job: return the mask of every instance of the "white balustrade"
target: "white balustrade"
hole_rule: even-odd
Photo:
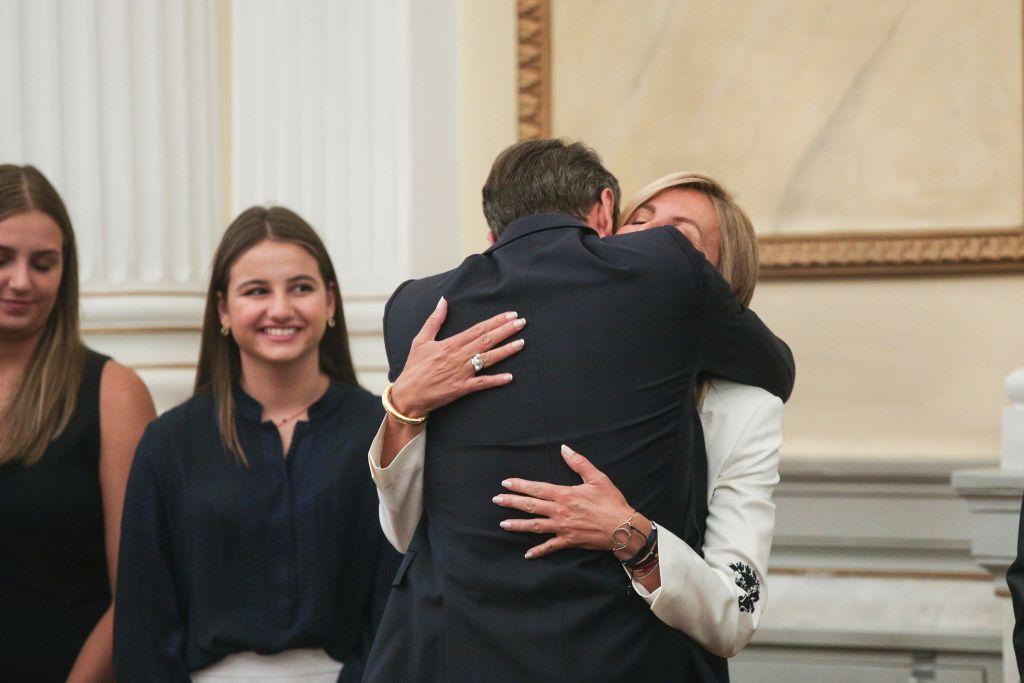
[[[952,485],[967,502],[971,517],[971,552],[976,562],[992,574],[996,592],[1005,598],[1003,625],[1003,659],[1004,679],[1005,683],[1019,683],[1020,679],[1017,669],[1012,640],[1014,622],[1005,575],[1017,552],[1017,539],[1022,497],[1024,490],[1024,368],[1019,368],[1008,375],[1003,385],[1011,405],[1004,407],[1002,427],[1002,458],[1000,467],[953,472]]]
[[[1004,469],[1024,470],[1024,366],[1010,373],[1005,379],[1004,386],[1010,404],[1004,408],[1002,423],[1002,465]]]

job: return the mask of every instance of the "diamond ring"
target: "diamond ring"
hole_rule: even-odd
[[[469,360],[475,372],[480,372],[485,366],[485,362],[483,358],[482,354],[477,353]]]

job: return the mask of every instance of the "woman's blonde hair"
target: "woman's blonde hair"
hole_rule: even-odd
[[[354,386],[358,385],[351,356],[340,291],[335,270],[326,248],[313,228],[297,214],[283,206],[254,206],[242,212],[226,230],[214,255],[203,322],[200,351],[194,390],[194,394],[212,394],[217,407],[219,430],[223,446],[244,465],[248,463],[236,429],[233,387],[241,378],[240,349],[232,336],[222,336],[217,297],[226,297],[232,267],[245,252],[266,240],[300,246],[310,253],[317,262],[325,287],[333,293],[335,303],[334,324],[326,329],[319,346],[319,362],[321,371],[331,378]]]
[[[40,171],[33,167],[2,164],[0,168],[0,220],[31,211],[38,211],[47,215],[56,223],[62,234],[62,275],[55,302],[23,375],[6,408],[0,415],[0,466],[17,461],[26,466],[36,463],[43,455],[49,444],[63,432],[75,412],[85,354],[79,331],[78,302],[79,287],[75,239],[69,215],[59,194]]]
[[[623,218],[620,226],[628,222],[637,209],[664,190],[675,188],[691,189],[702,193],[710,199],[717,215],[721,237],[721,245],[717,267],[732,288],[738,299],[745,305],[749,305],[758,278],[759,262],[756,236],[750,219],[736,203],[732,195],[718,182],[705,174],[684,171],[669,174],[655,180],[636,192],[626,204],[621,214]]]

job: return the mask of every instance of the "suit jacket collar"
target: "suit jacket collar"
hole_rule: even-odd
[[[556,213],[542,213],[518,219],[507,225],[496,242],[483,253],[487,253],[522,237],[541,231],[557,228],[573,227],[593,231],[596,235],[596,231],[578,218],[566,214]]]

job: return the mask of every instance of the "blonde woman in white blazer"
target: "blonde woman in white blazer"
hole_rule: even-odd
[[[661,621],[686,633],[708,651],[723,657],[732,657],[748,643],[756,630],[767,599],[765,578],[774,525],[773,489],[778,482],[778,453],[782,443],[782,401],[762,389],[718,379],[703,380],[697,388],[707,456],[707,517],[702,556],[669,530],[659,526],[655,570],[631,583]],[[724,188],[706,175],[677,172],[650,183],[626,205],[619,233],[673,224],[719,268],[745,306],[750,301],[757,278],[756,238],[749,220]],[[501,482],[512,494],[495,496],[496,504],[529,512],[552,488],[576,490],[576,513],[550,517],[562,531],[529,551],[531,559],[568,547],[608,547],[609,530],[621,523],[623,510],[631,510],[614,485],[584,458],[567,447],[563,449],[567,464],[581,474],[585,484],[575,487],[560,487],[517,480]],[[401,553],[407,549],[422,514],[422,479],[425,447],[424,432],[405,445],[393,459],[385,456],[386,419],[369,452],[370,468],[380,496],[380,520],[386,536]],[[467,391],[453,389],[456,379],[446,379],[447,389],[421,382],[416,389],[438,395],[445,403]],[[511,531],[529,532],[528,520],[510,520],[502,525]],[[434,377],[456,378],[465,369],[454,366],[447,372],[433,372]],[[495,349],[494,354],[501,357],[516,350]],[[431,360],[434,371],[443,361],[435,355]]]

